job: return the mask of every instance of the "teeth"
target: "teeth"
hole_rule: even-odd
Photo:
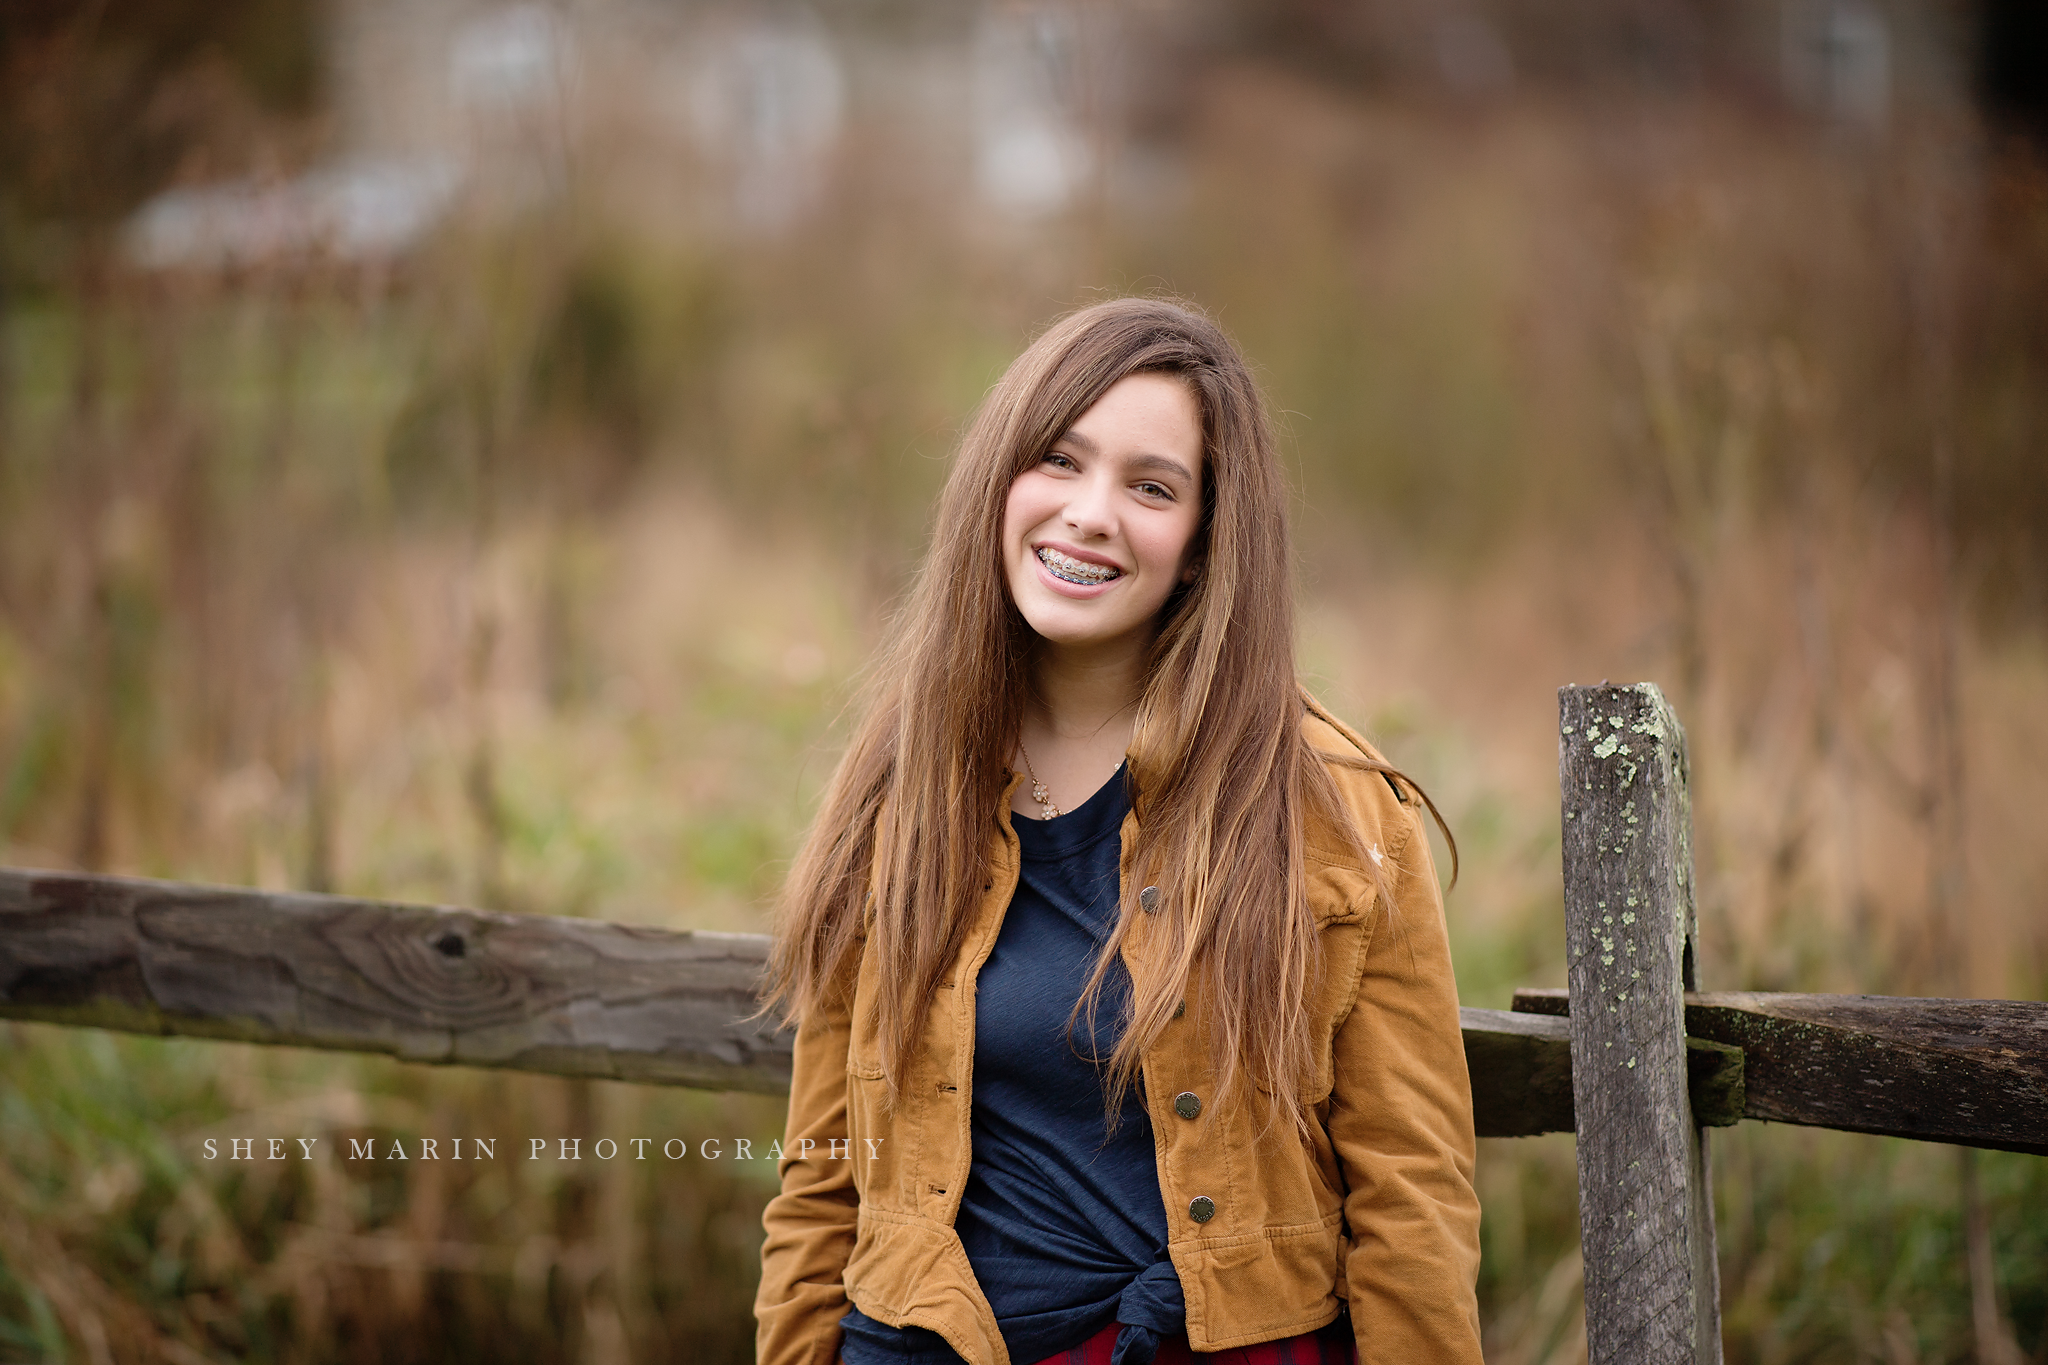
[[[1037,550],[1038,557],[1057,578],[1079,584],[1099,584],[1121,576],[1121,570],[1080,560],[1048,547]]]

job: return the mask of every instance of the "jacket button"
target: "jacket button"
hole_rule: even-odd
[[[1185,1000],[1181,999],[1177,1004],[1176,1010],[1173,1017],[1178,1020],[1183,1017],[1185,1013]]]
[[[1145,913],[1152,914],[1157,913],[1160,897],[1159,889],[1155,886],[1146,886],[1140,891],[1138,899],[1139,906]]]
[[[1174,1105],[1175,1112],[1182,1118],[1192,1120],[1200,1114],[1202,1107],[1201,1100],[1192,1092],[1182,1092],[1175,1097]]]
[[[1199,1224],[1205,1224],[1213,1218],[1215,1211],[1214,1201],[1207,1196],[1198,1196],[1189,1203],[1189,1214],[1193,1221]]]

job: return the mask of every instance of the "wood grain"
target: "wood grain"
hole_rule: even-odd
[[[1468,1068],[1471,1078],[1476,1132],[1480,1137],[1520,1137],[1573,1129],[1573,1106],[1569,1024],[1563,1019],[1467,1007],[1460,1010]]]
[[[1727,992],[1685,995],[1687,1033],[1743,1049],[1744,1055],[1744,1118],[2048,1156],[2048,1003],[1850,995]],[[1564,1018],[1570,1010],[1564,991],[1523,988],[1514,993],[1513,1012]]]
[[[162,1035],[184,1035],[389,1054],[401,1059],[786,1094],[790,1037],[747,1020],[769,943],[765,936],[676,932],[587,921],[217,888],[123,878],[0,870],[0,1016]],[[1485,1136],[1519,1136],[1572,1129],[1568,1026],[1563,1020],[1469,1008],[1461,1012],[1479,1130]]]
[[[1575,1129],[1568,1010],[1503,1012],[1467,1007],[1460,1011],[1473,1094],[1476,1132],[1479,1137],[1520,1137]],[[1695,1118],[1705,1126],[1731,1126],[1743,1117],[1744,1057],[1741,1049],[1702,1039],[1687,1038],[1688,1086]]]
[[[593,922],[113,878],[0,870],[0,1017],[389,1054],[403,1059],[779,1094],[787,1091],[789,1039],[746,1018],[768,946],[765,936],[687,933]],[[1697,1121],[1728,1123],[1741,1116],[2048,1154],[2037,1138],[2048,1126],[2048,1004],[1726,994],[1688,997],[1688,1091]],[[1478,1134],[1505,1138],[1574,1129],[1567,992],[1523,989],[1513,1011],[1461,1010]],[[1723,1043],[1758,1059],[1732,1062]]]
[[[1693,983],[1695,928],[1687,764],[1682,728],[1657,688],[1639,684],[1560,689],[1560,780],[1571,1042],[1589,1358],[1593,1365],[1702,1365],[1720,1360],[1718,1277],[1704,1138],[1691,1110],[1682,992]]]
[[[767,951],[763,936],[676,932],[583,920],[204,887],[137,879],[0,870],[0,1014],[19,1019],[381,1053],[416,1062],[459,1064],[770,1093],[787,1092],[791,1040],[768,1020],[749,1020]]]

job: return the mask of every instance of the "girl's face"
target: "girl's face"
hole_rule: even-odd
[[[1008,493],[1002,535],[1005,576],[1013,600],[1029,625],[1045,640],[1067,647],[1097,647],[1148,643],[1164,604],[1176,585],[1193,580],[1198,568],[1192,553],[1202,508],[1203,434],[1199,408],[1186,382],[1174,376],[1141,372],[1119,380],[1079,417],[1038,465],[1018,476]]]

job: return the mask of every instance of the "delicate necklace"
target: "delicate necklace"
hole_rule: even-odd
[[[1024,758],[1028,774],[1032,783],[1031,791],[1033,800],[1040,804],[1044,812],[1040,818],[1048,821],[1060,815],[1060,811],[1053,802],[1048,789],[1038,777],[1032,765],[1028,752],[1020,740],[1018,746]]]

